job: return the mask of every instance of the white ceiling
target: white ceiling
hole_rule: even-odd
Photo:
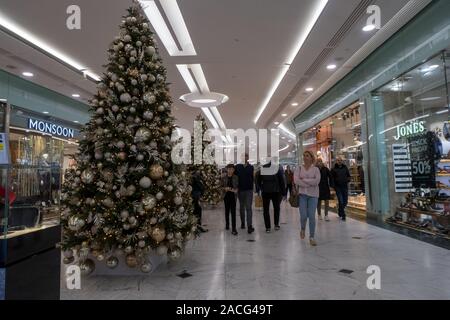
[[[317,0],[177,0],[197,53],[196,57],[170,57],[161,43],[159,47],[168,71],[168,81],[172,83],[171,92],[174,99],[174,114],[180,126],[191,130],[195,116],[201,111],[182,104],[178,99],[181,95],[190,92],[175,64],[201,63],[210,90],[223,93],[230,97],[230,101],[218,108],[228,129],[255,127],[254,119],[261,104],[303,29]],[[16,23],[101,75],[107,58],[106,51],[110,43],[118,33],[118,25],[131,1],[125,0],[41,0],[37,1],[23,0],[0,0],[0,12]],[[287,120],[280,115],[285,112],[292,116],[296,110],[289,105],[280,111],[280,106],[319,55],[361,2],[380,5],[383,25],[409,1],[405,0],[379,0],[375,1],[347,0],[330,0],[287,74],[256,125],[265,128],[274,122]],[[95,85],[78,74],[14,39],[0,32],[0,68],[19,75],[25,70],[35,72],[34,82],[69,96],[73,93],[80,93],[86,102],[95,91]],[[349,28],[328,59],[324,61],[290,100],[300,103],[309,96],[303,90],[307,87],[317,88],[334,73],[325,69],[328,62],[343,65],[375,32],[366,33],[361,30],[369,15],[362,14]],[[67,7],[73,4],[79,5],[82,11],[82,29],[73,31],[66,29]],[[17,69],[8,69],[6,65],[14,65]]]

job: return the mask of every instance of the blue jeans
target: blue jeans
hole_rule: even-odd
[[[344,218],[346,217],[345,210],[346,207],[348,203],[348,188],[346,188],[336,187],[335,189],[337,198],[338,200],[338,213],[339,217]]]
[[[310,238],[314,238],[315,234],[316,219],[315,217],[316,209],[317,211],[318,198],[313,197],[301,194],[299,196],[299,207],[301,226],[301,230],[304,231],[306,230],[306,224],[309,219],[309,228]]]

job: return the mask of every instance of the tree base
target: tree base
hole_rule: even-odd
[[[135,268],[131,268],[126,265],[125,254],[117,257],[119,259],[119,263],[116,268],[112,269],[107,266],[105,261],[96,261],[95,257],[89,256],[89,259],[95,260],[95,270],[89,276],[143,276],[148,275],[152,273],[162,264],[168,262],[167,256],[149,255],[148,259],[152,265],[152,270],[147,273],[141,272],[139,265]]]

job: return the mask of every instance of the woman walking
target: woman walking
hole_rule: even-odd
[[[322,220],[322,200],[324,204],[325,221],[330,221],[328,216],[329,206],[329,201],[331,198],[330,185],[332,185],[332,178],[330,170],[326,167],[321,158],[318,158],[316,164],[320,171],[321,175],[319,186],[319,197],[318,202],[317,209],[319,220]]]
[[[229,164],[227,167],[227,175],[222,178],[222,185],[224,193],[225,214],[226,230],[230,230],[230,213],[231,217],[232,233],[234,235],[238,235],[236,228],[236,205],[238,189],[238,177],[234,174],[235,168],[233,164]]]
[[[304,164],[297,169],[294,175],[294,183],[298,186],[299,198],[299,206],[301,226],[300,236],[302,240],[305,238],[306,225],[309,219],[309,226],[310,246],[316,246],[317,244],[315,240],[315,227],[316,223],[315,218],[315,213],[317,209],[319,194],[319,183],[321,178],[321,174],[318,168],[314,164],[316,159],[311,151],[305,151],[303,155],[303,160]]]

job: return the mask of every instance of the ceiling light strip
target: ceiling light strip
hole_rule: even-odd
[[[288,129],[282,124],[280,124],[279,127],[281,130],[290,136],[295,139],[296,137],[296,135]]]
[[[308,21],[306,28],[301,33],[298,40],[297,39],[296,45],[289,54],[286,61],[287,65],[283,66],[279,74],[275,80],[268,94],[258,110],[257,116],[254,120],[255,124],[257,123],[279,86],[281,82],[284,78],[291,65],[295,59],[306,40],[319,18],[326,6],[329,0],[318,0],[316,6],[313,11],[310,21]]]
[[[44,41],[8,19],[1,14],[0,15],[0,26],[3,31],[22,42],[40,51],[46,55],[68,67],[77,71],[80,73],[90,77],[93,80],[97,82],[101,80],[100,76],[89,70],[88,68],[64,53],[56,49],[49,44]]]
[[[191,74],[189,71],[189,65],[183,64],[179,64],[181,65],[176,65],[176,66],[179,71],[181,75],[188,87],[192,94],[193,93],[199,93],[199,88],[198,88],[196,83]]]
[[[163,18],[159,9],[154,0],[140,0],[139,2],[144,12],[147,16],[155,31],[168,52],[170,56],[195,56],[196,52],[184,20],[176,0],[164,0],[159,2],[169,22],[181,48],[180,50],[168,27]]]

